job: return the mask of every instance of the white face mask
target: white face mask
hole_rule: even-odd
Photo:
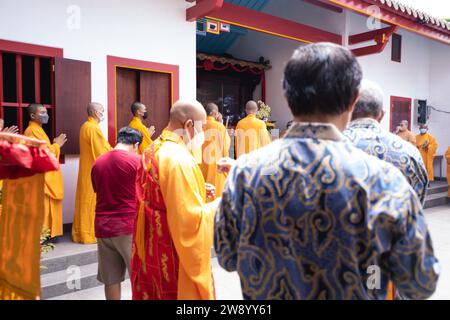
[[[194,124],[194,137],[188,142],[187,146],[189,150],[194,157],[196,161],[199,165],[202,161],[202,147],[205,141],[205,134],[203,130],[200,132],[196,129]]]
[[[99,112],[97,112],[97,116],[99,120],[99,122],[103,122],[105,119],[104,114]]]
[[[428,130],[426,129],[420,129],[420,133],[422,134],[426,134]]]
[[[194,127],[195,134],[194,138],[192,140],[192,150],[201,149],[205,141],[205,135],[204,131],[203,131],[199,133],[198,132]]]

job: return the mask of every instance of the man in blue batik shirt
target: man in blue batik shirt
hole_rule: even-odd
[[[344,131],[344,135],[358,148],[369,154],[377,157],[392,164],[401,171],[416,192],[423,205],[427,190],[428,180],[427,172],[420,153],[418,149],[410,143],[382,128],[380,123],[384,116],[383,105],[384,96],[380,87],[374,83],[369,81],[363,81],[359,98],[352,116],[353,121],[349,124],[348,129]]]
[[[346,128],[358,97],[362,74],[361,67],[350,51],[334,44],[320,43],[299,47],[285,68],[283,86],[287,100],[294,117],[294,123],[284,138],[277,140],[265,147],[242,157],[231,167],[215,223],[215,247],[220,265],[229,271],[239,271],[244,299],[385,299],[389,280],[406,297],[413,299],[425,299],[435,291],[438,275],[438,265],[419,199],[400,171],[390,164],[367,154],[353,146],[341,133]],[[224,172],[231,165],[222,160],[219,165]]]

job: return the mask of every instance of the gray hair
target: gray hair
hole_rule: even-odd
[[[383,111],[383,107],[384,95],[383,91],[379,85],[374,82],[367,80],[363,80],[361,86],[360,91],[360,95],[356,105],[353,114],[353,119],[365,117],[371,117],[375,118],[379,116]]]
[[[102,106],[102,104],[97,102],[90,102],[87,107],[87,112],[88,116],[93,116],[97,110],[98,111]]]

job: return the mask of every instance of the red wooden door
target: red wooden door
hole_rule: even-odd
[[[128,126],[133,116],[131,112],[131,106],[134,102],[139,100],[139,89],[138,85],[139,77],[139,71],[137,70],[125,68],[117,68],[117,80],[116,84],[117,88],[117,95],[116,99],[117,103],[117,132],[123,127]]]
[[[56,124],[55,135],[62,133],[67,134],[67,141],[62,150],[62,154],[79,154],[79,131],[82,125],[87,119],[87,106],[91,101],[91,63],[89,62],[60,58],[55,58],[55,110]]]
[[[411,130],[411,109],[412,99],[408,98],[399,97],[391,96],[390,117],[390,131],[395,132],[397,127],[402,120],[407,120],[409,124],[409,130]]]
[[[155,125],[156,131],[153,137],[154,139],[159,136],[162,131],[168,124],[171,104],[171,83],[170,74],[164,73],[145,71],[140,71],[140,101],[146,105],[149,117],[146,121],[146,126]]]
[[[157,129],[153,138],[156,138],[168,124],[171,101],[171,74],[127,68],[117,68],[116,79],[117,123],[117,130],[128,125],[132,118],[131,108],[132,102],[139,101],[146,105],[150,117],[144,122],[147,127],[153,125]]]

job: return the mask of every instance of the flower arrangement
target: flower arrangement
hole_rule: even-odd
[[[258,110],[256,114],[256,116],[257,118],[267,122],[269,120],[271,113],[271,108],[262,101],[258,101]]]

